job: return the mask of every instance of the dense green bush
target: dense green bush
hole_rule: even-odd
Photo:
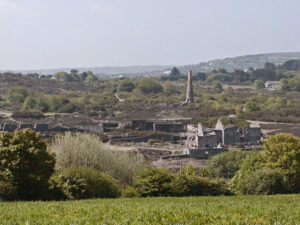
[[[98,80],[97,76],[95,76],[92,72],[88,71],[88,75],[85,79],[84,81],[87,82],[93,82]]]
[[[80,71],[73,69],[69,73],[62,71],[55,73],[54,76],[56,79],[67,82],[87,82],[92,82],[97,80],[98,78],[90,71],[83,72],[79,74],[77,73]]]
[[[71,167],[55,175],[51,180],[52,188],[54,185],[56,189],[60,188],[67,198],[68,199],[77,199],[100,198],[114,198],[120,196],[120,189],[118,184],[116,180],[110,176],[97,170],[93,168],[83,167]]]
[[[267,195],[285,193],[286,189],[284,183],[284,178],[281,172],[277,170],[267,169],[260,169],[246,175],[240,185],[239,188],[240,193],[244,194]]]
[[[164,93],[169,96],[174,95],[172,94],[181,93],[176,89],[178,88],[171,83],[172,82],[167,81],[166,83],[165,81],[164,88]]]
[[[135,87],[134,83],[128,80],[124,80],[122,81],[121,81],[118,87],[118,90],[122,92],[132,92]]]
[[[44,118],[44,117],[43,113],[37,110],[24,110],[20,111],[14,111],[11,116],[13,118],[30,118],[39,119]]]
[[[265,88],[265,82],[262,80],[255,80],[254,85],[254,86],[256,90],[260,90]]]
[[[16,87],[11,87],[10,89],[9,87],[8,94],[8,98],[9,102],[14,103],[23,103],[25,99],[29,94],[28,90],[24,88]]]
[[[179,68],[173,67],[169,75],[170,76],[177,76],[181,75],[181,72],[177,69]]]
[[[264,162],[264,161],[261,156],[262,155],[258,153],[256,154],[249,154],[246,158],[241,165],[239,170],[236,172],[234,176],[231,180],[231,187],[234,193],[242,194],[243,192],[243,187],[245,186],[244,182],[245,182],[248,175],[258,170],[263,168]]]
[[[176,176],[171,185],[172,191],[172,195],[177,196],[197,196],[218,195],[228,193],[226,189],[224,184],[219,183],[215,181],[210,180],[207,178],[201,177],[197,175],[195,167],[190,166],[181,170]]]
[[[281,70],[285,70],[290,71],[288,70],[300,71],[300,60],[290,60],[288,61],[287,61],[281,65],[279,66],[278,66]]]
[[[149,168],[141,172],[135,180],[134,179],[133,187],[127,188],[123,195],[127,197],[138,197],[136,196],[146,197],[155,196],[153,197],[162,196],[191,196],[214,195],[229,194],[229,189],[225,182],[221,182],[211,180],[207,178],[201,177],[196,173],[196,168],[191,166],[190,166],[183,169],[176,174],[174,174],[170,171],[164,168]]]
[[[163,87],[160,82],[152,78],[141,78],[137,80],[136,85],[141,91],[141,92],[145,94],[154,93],[158,93],[163,91]]]
[[[158,196],[169,196],[172,194],[172,190],[171,183],[172,181],[175,177],[173,173],[172,173],[168,170],[164,168],[148,168],[140,173],[134,181],[133,186],[139,195],[143,197]]]
[[[227,152],[219,154],[215,156],[210,159],[209,160],[207,164],[207,169],[209,173],[210,176],[216,178],[222,178],[231,179],[234,175],[239,169],[243,161],[249,153],[245,152],[243,152],[240,150],[232,150]]]
[[[25,100],[22,107],[23,110],[28,110],[35,109],[37,104],[38,104],[36,98],[33,96],[27,96]]]
[[[263,144],[262,153],[262,157],[265,162],[264,167],[266,168],[277,169],[283,174],[288,191],[292,193],[300,193],[300,138],[293,136],[289,134],[278,134],[273,136],[269,136]]]
[[[16,188],[12,183],[8,181],[0,180],[0,201],[13,201],[18,199],[17,193],[17,189]]]
[[[251,154],[244,160],[239,170],[232,179],[231,183],[234,191],[238,193],[273,193],[280,192],[299,193],[300,189],[300,139],[288,134],[277,134],[279,135],[269,136],[263,144],[262,150],[262,154]],[[250,184],[250,181],[258,185],[257,181],[261,183],[262,186],[256,189],[252,188],[254,184]],[[269,185],[262,183],[262,179],[269,180]],[[284,183],[284,189],[282,186]]]
[[[32,95],[27,97],[24,102],[22,108],[25,110],[39,110],[43,112],[56,112],[67,113],[71,113],[77,110],[77,111],[81,109],[82,107],[81,105],[77,105],[73,103],[70,102],[69,99],[61,96],[52,96],[46,95],[39,93],[35,93]]]
[[[16,187],[18,195],[21,199],[27,200],[42,199],[44,198],[48,188],[48,180],[54,171],[55,159],[47,150],[47,144],[39,135],[39,134],[29,129],[21,130],[14,133],[0,133],[0,172]]]
[[[72,113],[78,111],[84,107],[80,107],[80,105],[79,104],[69,103],[62,106],[62,107],[56,110],[57,112],[62,113]]]
[[[214,91],[219,92],[217,93],[221,93],[223,90],[222,84],[218,81],[214,81],[213,83],[213,87]]]
[[[255,102],[251,101],[247,101],[245,105],[245,108],[246,112],[253,112],[260,111],[261,109],[259,105]]]
[[[122,197],[132,198],[135,197],[140,197],[140,195],[134,187],[130,186],[126,186],[123,190],[122,193]]]

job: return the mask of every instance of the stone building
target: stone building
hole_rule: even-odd
[[[234,126],[224,126],[221,120],[219,119],[217,122],[215,129],[221,131],[222,135],[222,144],[225,145],[235,145],[241,143],[241,137],[240,130],[238,127]]]
[[[14,132],[17,128],[17,124],[13,124],[5,123],[3,124],[3,128],[2,128],[4,132]]]
[[[139,120],[132,120],[131,124],[133,129],[144,130],[154,130],[154,126],[153,128],[154,123],[153,121]]]
[[[131,124],[131,128],[133,129],[154,131],[171,132],[176,133],[185,132],[186,130],[186,124],[182,122],[175,122],[157,121],[138,120],[132,120]]]
[[[34,130],[37,132],[44,132],[49,131],[49,125],[48,124],[36,123],[34,127]]]
[[[186,144],[188,148],[192,149],[193,148],[214,148],[221,144],[222,142],[222,135],[221,131],[212,129],[210,128],[204,128],[199,122],[198,126],[188,125],[187,128],[187,140]]]
[[[261,129],[260,127],[252,127],[248,126],[241,130],[235,126],[224,126],[221,120],[219,119],[215,127],[216,128],[206,128],[199,124],[197,126],[191,125],[187,125],[187,134],[186,149],[195,149],[216,148],[220,148],[223,146],[228,146],[242,144],[251,145],[256,144],[260,144],[260,140],[262,136]]]
[[[181,123],[177,123],[161,122],[155,122],[153,125],[154,131],[159,131],[168,132],[177,133],[184,132],[186,131],[185,126],[185,125]]]
[[[28,128],[33,130],[33,125],[29,123],[20,123],[18,127],[19,130],[28,129]]]
[[[258,126],[254,127],[256,126],[250,127],[252,126],[248,126],[244,128],[242,133],[241,140],[242,142],[250,145],[252,144],[256,144],[260,143],[262,136],[261,128]]]

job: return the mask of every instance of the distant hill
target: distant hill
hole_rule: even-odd
[[[235,57],[231,58],[219,59],[206,62],[202,62],[198,64],[190,65],[179,67],[180,71],[185,73],[189,70],[207,72],[216,69],[223,68],[228,71],[232,71],[235,69],[240,69],[244,70],[251,67],[255,69],[264,67],[264,64],[267,62],[273,63],[276,65],[281,64],[289,60],[294,59],[300,59],[300,52],[294,52],[290,53],[274,53],[266,54],[248,55]]]
[[[266,62],[273,63],[277,65],[285,62],[292,59],[300,59],[300,52],[292,52],[290,53],[278,53],[262,54],[241,56],[230,58],[212,60],[207,62],[201,62],[197,64],[181,66],[178,66],[181,72],[187,73],[187,71],[191,69],[195,72],[201,71],[206,72],[211,71],[215,69],[223,68],[229,71],[236,69],[241,69],[245,70],[251,67],[255,69],[263,67]],[[140,66],[135,66],[113,67],[103,67],[81,68],[70,68],[52,69],[30,70],[13,70],[10,72],[18,72],[26,74],[28,73],[51,74],[61,71],[69,72],[72,69],[76,69],[80,72],[85,71],[91,71],[96,74],[100,76],[109,76],[111,77],[119,75],[132,76],[143,76],[147,75],[154,76],[161,75],[164,71],[169,70],[174,66],[172,65],[142,65]]]
[[[75,69],[79,71],[79,72],[88,71],[92,71],[93,73],[101,76],[110,75],[110,76],[123,74],[126,75],[141,75],[149,73],[150,74],[159,74],[160,72],[172,67],[174,66],[150,65],[142,65],[138,66],[134,66],[114,67],[96,67],[74,68],[67,68],[51,69],[29,70],[10,70],[10,72],[25,73],[23,74],[31,73],[35,73],[47,75],[62,71],[66,72],[70,72],[71,69]],[[8,72],[6,69],[6,71],[2,70],[2,71],[0,69],[0,72]]]

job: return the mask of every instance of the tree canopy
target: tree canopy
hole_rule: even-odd
[[[162,92],[163,91],[163,87],[160,82],[154,79],[150,78],[140,78],[142,79],[138,79],[136,83],[138,88],[142,91],[141,92],[145,94],[154,93]]]
[[[47,151],[47,145],[46,143],[39,134],[29,129],[17,131],[14,133],[0,133],[0,171],[3,175],[2,179],[7,179],[17,188],[18,196],[23,200],[41,199],[45,197],[45,192],[47,189],[48,181],[54,170],[55,160],[54,156]]]
[[[288,190],[292,192],[300,192],[300,139],[289,134],[279,134],[274,136],[269,136],[263,145],[263,149],[262,158],[265,162],[265,167],[273,169],[276,168],[280,170],[284,176],[286,180],[288,186]]]
[[[173,68],[171,71],[170,76],[176,76],[181,75],[180,70],[179,72],[178,68],[174,67]]]
[[[261,154],[251,154],[244,160],[239,171],[235,175],[232,180],[233,188],[238,192],[245,194],[257,194],[265,192],[267,193],[276,191],[276,193],[298,193],[300,189],[300,139],[289,134],[277,134],[279,135],[269,136],[263,145]],[[256,189],[258,181],[263,179],[263,177],[274,183],[271,186],[266,183],[262,186],[260,190]],[[254,185],[250,183],[254,181]]]
[[[265,82],[261,80],[255,80],[254,85],[254,86],[256,90],[260,90],[265,88]]]
[[[249,153],[243,152],[239,150],[232,150],[227,152],[219,154],[213,157],[208,161],[207,168],[210,176],[217,178],[225,178],[229,179],[233,177],[235,173],[239,170],[242,163]]]

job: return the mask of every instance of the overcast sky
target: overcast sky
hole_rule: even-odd
[[[117,66],[158,64],[165,65],[175,65],[191,64],[212,59],[229,57],[248,54],[276,52],[291,52],[300,51],[300,0],[0,0],[0,69],[39,69],[71,67]]]

